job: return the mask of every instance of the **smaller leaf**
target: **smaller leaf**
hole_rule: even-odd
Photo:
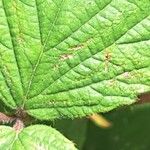
[[[66,138],[53,128],[43,125],[34,125],[23,129],[22,131],[18,132],[16,132],[13,128],[6,126],[0,126],[0,149],[3,150],[22,150],[20,149],[29,150],[59,150],[76,150],[73,143]]]

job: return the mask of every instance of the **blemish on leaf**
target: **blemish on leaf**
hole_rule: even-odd
[[[116,84],[116,80],[114,79],[113,79],[109,81],[109,86],[114,86]]]
[[[76,51],[81,49],[84,48],[84,45],[82,44],[78,45],[76,45],[70,48],[70,50]]]
[[[123,73],[124,78],[129,78],[130,77],[130,73],[128,72],[124,72],[126,73]]]
[[[80,44],[75,45],[71,47],[70,46],[70,50],[77,51],[82,49],[88,46],[88,43],[89,45],[92,40],[92,38],[88,38],[90,39],[86,39],[88,40]]]
[[[53,70],[56,71],[58,69],[59,65],[57,64],[56,63],[53,67]]]
[[[112,56],[110,52],[108,51],[107,50],[104,56],[105,68],[105,72],[108,72],[109,70],[109,61],[111,60]]]
[[[23,34],[21,33],[19,33],[19,35],[17,39],[18,43],[22,44],[24,41]]]
[[[73,55],[71,54],[65,54],[60,56],[60,60],[64,60],[73,58]]]

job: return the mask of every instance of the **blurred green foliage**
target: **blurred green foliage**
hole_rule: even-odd
[[[150,104],[146,103],[148,104],[139,104],[128,107],[123,107],[120,109],[104,114],[104,117],[108,119],[108,120],[112,122],[112,127],[110,128],[104,129],[97,126],[92,122],[87,119],[65,120],[61,121],[57,121],[54,126],[62,133],[68,138],[72,140],[77,145],[80,150],[149,150],[150,148]]]

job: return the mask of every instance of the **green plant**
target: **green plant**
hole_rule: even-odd
[[[76,149],[73,144],[50,126],[48,126],[38,124],[47,120],[54,121],[57,119],[82,117],[101,112],[106,112],[123,105],[128,105],[135,102],[139,93],[150,91],[150,40],[150,25],[150,0],[67,0],[0,0],[0,98],[1,108],[0,121],[5,124],[9,124],[14,127],[9,127],[5,125],[0,126],[0,149],[4,150],[11,149],[58,149],[71,150]],[[38,125],[31,125],[37,123]]]

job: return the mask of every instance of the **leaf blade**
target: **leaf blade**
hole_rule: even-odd
[[[42,120],[47,119],[64,118],[68,117],[73,118],[92,114],[98,112],[105,112],[123,105],[128,105],[136,101],[137,94],[150,90],[149,73],[149,68],[150,64],[149,59],[149,54],[150,44],[149,37],[150,21],[149,17],[150,5],[149,0],[140,1],[136,0],[120,1],[112,0],[99,1],[95,0],[85,1],[87,0],[80,1],[58,0],[41,2],[40,0],[22,1],[3,1],[2,11],[6,12],[9,25],[6,30],[2,28],[2,31],[7,33],[9,28],[12,40],[8,36],[5,44],[2,39],[0,53],[3,58],[0,63],[1,69],[0,80],[1,82],[0,97],[6,105],[15,109],[18,107],[23,107],[29,115]],[[7,55],[2,51],[4,46],[10,58],[6,62]],[[6,65],[8,69],[7,74],[1,74]],[[15,46],[13,50],[11,40]],[[1,18],[6,18],[6,14]]]
[[[1,134],[0,142],[2,143],[2,142],[4,143],[0,145],[0,148],[5,149],[26,149],[37,149],[37,150],[42,148],[45,150],[50,149],[55,150],[59,148],[59,149],[64,150],[74,150],[76,149],[72,143],[58,132],[54,129],[50,127],[42,125],[33,125],[35,126],[30,126],[24,129],[19,133],[15,133],[17,132],[13,129],[9,127],[3,126],[0,127],[3,132],[3,134]],[[39,135],[40,133],[40,137]],[[3,140],[4,139],[6,140]]]

